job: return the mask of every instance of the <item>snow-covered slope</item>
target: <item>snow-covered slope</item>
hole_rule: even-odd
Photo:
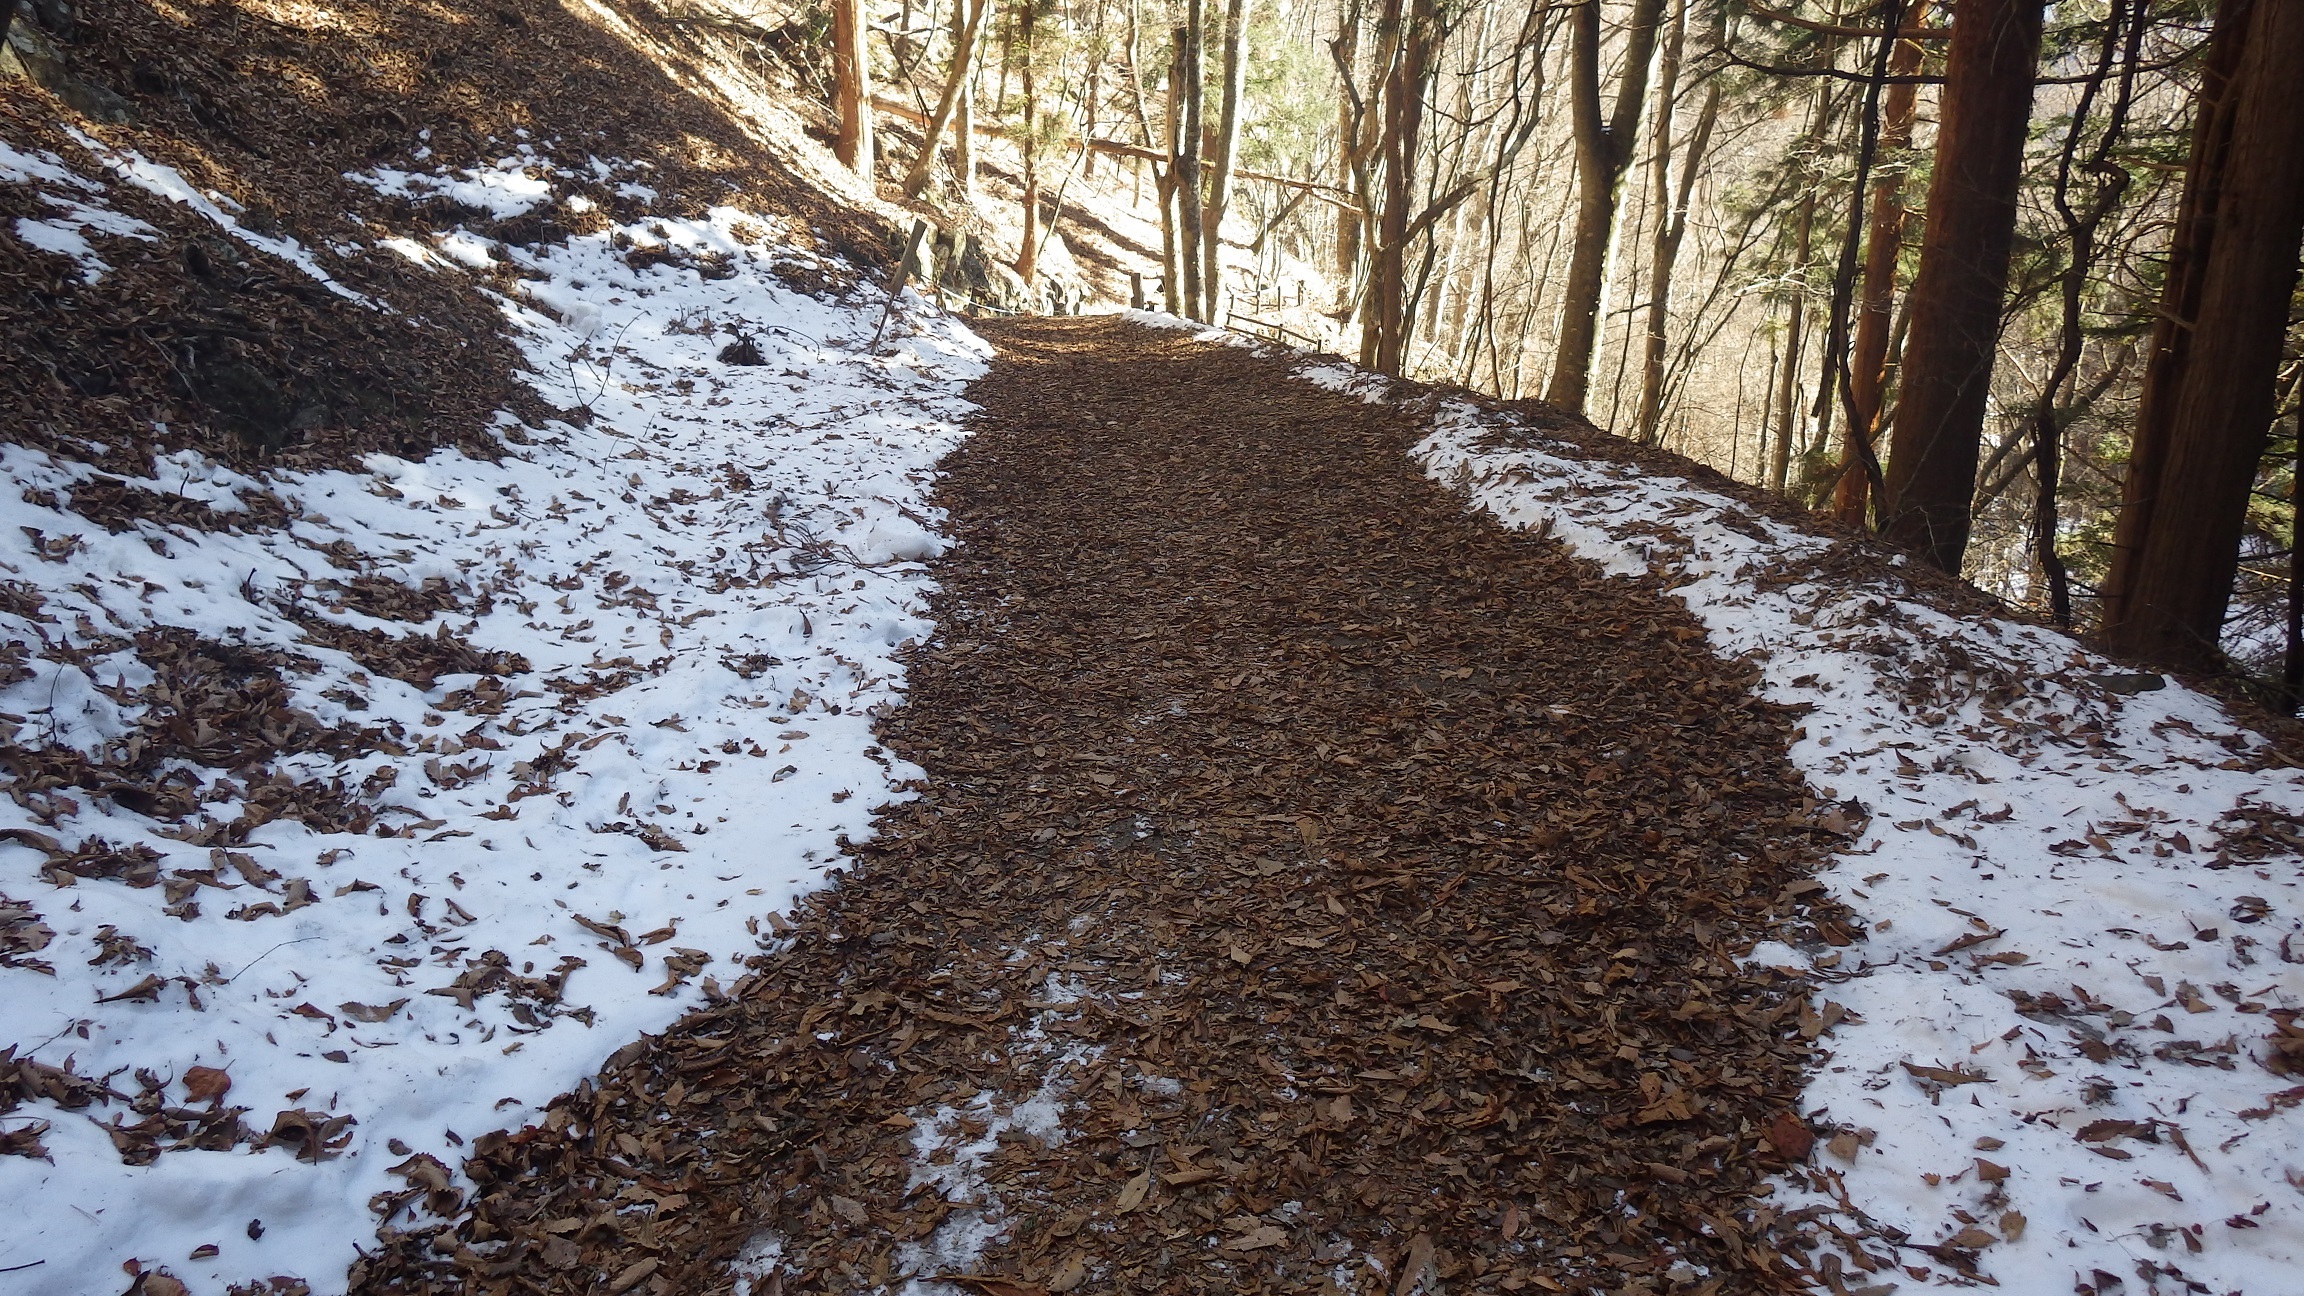
[[[1840,801],[1849,842],[1823,880],[1870,928],[1845,948],[1763,946],[1752,957],[1807,970],[1830,987],[1816,1006],[1830,1056],[1805,1095],[1804,1113],[1821,1134],[1807,1171],[1785,1179],[1781,1202],[1847,1229],[1817,1233],[1848,1290],[1991,1281],[2016,1292],[2290,1292],[2304,1257],[2304,1137],[2297,1120],[2304,1047],[2288,1025],[2304,1000],[2304,911],[2296,855],[2304,840],[2304,779],[2207,697],[2100,659],[2067,637],[2009,620],[1948,616],[1884,569],[1690,481],[1659,476],[1542,436],[1512,416],[1447,399],[1417,454],[1427,471],[1509,525],[1545,530],[1613,574],[1658,573],[1702,620],[1717,651],[1758,661],[1770,700],[1809,709],[1792,757],[1822,801]],[[1342,365],[1303,365],[1305,379],[1383,401],[1390,384]]]
[[[289,1273],[331,1292],[379,1223],[370,1199],[440,1185],[471,1137],[521,1124],[623,1046],[721,991],[771,934],[759,924],[818,881],[911,770],[874,746],[870,715],[901,692],[897,648],[923,635],[924,560],[941,549],[924,495],[934,462],[960,439],[958,390],[989,352],[961,326],[901,302],[877,348],[884,299],[867,287],[840,305],[794,291],[776,220],[721,207],[698,219],[655,218],[523,250],[464,233],[332,249],[338,256],[410,257],[443,276],[493,273],[539,394],[566,416],[530,427],[501,414],[502,459],[369,457],[365,471],[251,477],[188,453],[162,459],[152,480],[100,483],[88,466],[0,447],[10,487],[0,499],[0,715],[23,756],[0,817],[0,1038],[20,1043],[0,1069],[20,1100],[1,1117],[1,1291],[111,1294],[136,1270],[165,1270],[198,1292]],[[51,195],[39,245],[101,278],[106,241],[150,236],[104,201],[118,182],[177,197],[235,234],[234,217],[164,166],[97,145],[81,157],[0,153],[0,178]],[[439,177],[375,174],[375,186],[444,191],[499,214],[549,201],[548,167],[516,154],[504,166]],[[75,495],[148,491],[203,529],[113,509],[108,529],[65,507]]]

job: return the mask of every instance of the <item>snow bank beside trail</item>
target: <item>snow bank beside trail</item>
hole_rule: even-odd
[[[250,725],[302,724],[250,766],[171,758],[144,788],[45,785],[19,771],[0,810],[0,1047],[18,1101],[0,1117],[1,1291],[111,1296],[127,1262],[170,1272],[200,1294],[292,1273],[327,1294],[376,1233],[379,1194],[405,1227],[474,1137],[521,1125],[615,1051],[719,993],[768,934],[759,926],[822,876],[912,769],[874,746],[871,714],[900,696],[899,647],[924,635],[925,560],[941,547],[924,493],[968,406],[956,394],[990,353],[958,323],[898,312],[888,345],[867,353],[882,303],[826,304],[778,283],[775,219],[720,207],[699,220],[662,217],[524,251],[462,232],[338,255],[440,255],[434,274],[501,258],[531,277],[504,305],[544,397],[571,417],[530,429],[503,414],[504,459],[369,457],[365,470],[250,478],[186,452],[137,487],[243,516],[270,491],[290,520],[236,532],[127,520],[116,534],[61,506],[92,469],[0,446],[0,731],[41,763],[123,768],[140,744],[201,752],[247,739],[192,706],[187,679],[237,698],[284,697]],[[7,154],[8,174],[93,202],[102,188],[53,157]],[[538,167],[449,176],[434,187],[508,184],[502,206],[532,200]],[[283,799],[343,816],[317,827],[277,810]],[[172,796],[197,808],[167,822],[141,813]]]
[[[2304,1089],[2290,1068],[2304,1057],[2288,1023],[2304,1001],[2304,899],[2297,887],[2304,781],[2207,698],[2099,659],[2065,636],[2004,620],[1948,617],[1897,584],[1834,573],[1834,546],[1697,485],[1587,455],[1464,401],[1443,401],[1417,456],[1430,474],[1511,525],[1547,530],[1612,573],[1661,572],[1705,625],[1718,652],[1756,658],[1769,700],[1811,708],[1791,755],[1823,799],[1842,801],[1851,841],[1822,880],[1868,924],[1870,933],[1846,947],[1754,952],[1811,971],[1831,986],[1821,1012],[1831,1056],[1806,1092],[1806,1113],[1823,1133],[1808,1171],[1785,1180],[1782,1203],[1880,1230],[1832,1262],[1850,1288],[1991,1281],[2016,1292],[2290,1292],[2304,1257]],[[1333,364],[1306,376],[1332,389],[1355,379]]]

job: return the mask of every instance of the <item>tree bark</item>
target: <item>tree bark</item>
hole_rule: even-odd
[[[2046,0],[1962,0],[1954,22],[1920,265],[1911,291],[1911,322],[1902,375],[1902,398],[1884,484],[1888,497],[1883,533],[1946,572],[1958,574],[1969,534],[1971,502],[2017,213],[2016,207]]]
[[[2110,162],[2124,137],[2151,0],[2117,0],[2111,10],[2094,69],[2073,109],[2060,151],[2050,198],[2063,228],[2067,259],[2060,278],[2061,306],[2056,356],[2030,418],[2035,482],[2032,519],[2032,546],[2047,592],[2051,618],[2061,627],[2072,625],[2071,580],[2059,546],[2064,420],[2058,408],[2077,373],[2086,347],[2084,312],[2098,254],[2100,229],[2120,204],[2130,182],[2130,171]],[[2083,134],[2117,60],[2122,70],[2095,147],[2084,161],[2079,155]],[[2075,207],[2074,174],[2077,169],[2094,178],[2086,208]]]
[[[1573,249],[1563,293],[1561,333],[1554,368],[1545,393],[1546,402],[1580,414],[1588,394],[1608,252],[1614,228],[1621,181],[1632,158],[1640,107],[1644,99],[1664,0],[1635,0],[1628,20],[1625,61],[1613,111],[1603,119],[1599,83],[1602,57],[1601,0],[1583,0],[1573,20],[1570,91],[1579,189],[1579,199]]]
[[[1401,375],[1409,330],[1405,250],[1411,237],[1411,213],[1425,99],[1440,23],[1440,0],[1413,0],[1400,41],[1400,56],[1393,66],[1384,93],[1381,155],[1384,167],[1384,196],[1370,273],[1370,294],[1363,327],[1363,363],[1385,374]],[[1385,21],[1400,29],[1400,0],[1385,0]]]
[[[1034,2],[1026,0],[1017,8],[1018,36],[1022,57],[1020,69],[1023,137],[1020,148],[1023,176],[1021,244],[1014,269],[1027,285],[1035,283],[1039,245],[1040,188],[1038,166],[1038,105],[1036,91],[1034,35]]]
[[[1183,266],[1178,225],[1178,169],[1181,153],[1181,97],[1185,77],[1184,42],[1180,28],[1172,39],[1164,105],[1164,148],[1168,163],[1155,177],[1160,204],[1163,241],[1163,307],[1170,315],[1184,315],[1182,280]]]
[[[1874,181],[1861,297],[1849,376],[1852,398],[1851,424],[1846,428],[1831,505],[1833,515],[1852,526],[1865,526],[1870,505],[1869,478],[1856,437],[1876,445],[1887,380],[1887,366],[1897,272],[1907,215],[1902,193],[1906,166],[1884,166]],[[1918,85],[1900,82],[1890,85],[1885,98],[1880,145],[1885,152],[1909,150],[1916,113]],[[1920,40],[1898,40],[1888,65],[1891,76],[1910,77],[1920,72],[1925,48]],[[1914,0],[1898,30],[1918,28],[1925,18],[1929,0]]]
[[[965,199],[972,201],[976,193],[975,116],[975,86],[981,60],[971,56],[971,74],[964,80],[954,117],[953,164],[961,193]],[[982,0],[982,6],[989,16],[992,0]]]
[[[839,126],[835,149],[838,160],[869,182],[873,171],[874,149],[869,61],[865,39],[867,27],[862,0],[834,0],[834,41],[835,95]]]
[[[903,191],[907,197],[918,198],[928,186],[935,154],[943,133],[966,98],[974,47],[984,19],[991,7],[992,0],[975,0],[964,5],[965,17],[962,21],[962,7],[955,8],[956,29],[950,67],[941,96],[925,129],[920,150],[904,180]],[[964,129],[960,138],[966,139],[968,133]]]
[[[2294,451],[2291,462],[2289,586],[2286,613],[2281,695],[2285,711],[2293,716],[2304,703],[2304,403],[2299,403]]]
[[[1178,31],[1181,105],[1178,146],[1172,166],[1176,177],[1179,218],[1179,276],[1182,282],[1184,313],[1189,318],[1205,321],[1201,297],[1202,194],[1200,157],[1203,123],[1202,29],[1204,0],[1185,0],[1187,25]]]
[[[2172,264],[2162,309],[2167,333],[2156,336],[2106,592],[2104,637],[2117,650],[2183,671],[2214,669],[2250,492],[2272,421],[2277,373],[2304,235],[2304,82],[2304,8],[2284,0],[2226,1],[2211,43],[2211,68],[2230,22],[2239,57],[2231,82],[2203,105],[2178,233],[2181,264]],[[2178,333],[2185,335],[2182,354],[2167,363]]]
[[[1796,220],[1794,268],[1798,282],[1788,304],[1788,322],[1783,365],[1779,378],[1777,432],[1766,482],[1778,493],[1785,491],[1800,407],[1798,396],[1806,310],[1806,275],[1812,252],[1812,236],[1816,201],[1813,190],[1801,199]]]
[[[1659,220],[1651,252],[1651,277],[1643,358],[1642,385],[1634,421],[1641,444],[1657,445],[1662,421],[1671,289],[1678,253],[1684,238],[1694,179],[1701,170],[1719,114],[1722,93],[1716,77],[1709,86],[1678,179],[1677,193],[1672,192],[1670,170],[1673,112],[1687,17],[1687,0],[1680,1],[1659,71],[1658,103],[1652,145],[1655,156],[1651,202],[1669,215]]]
[[[1363,107],[1352,83],[1358,52],[1360,16],[1360,0],[1351,0],[1341,19],[1339,32],[1330,48],[1346,93],[1338,99],[1338,181],[1341,188],[1354,189],[1356,176],[1355,157],[1362,126]],[[1352,285],[1359,268],[1361,230],[1365,215],[1360,212],[1339,211],[1336,218],[1335,268],[1340,310],[1352,300]]]
[[[1218,322],[1222,309],[1221,226],[1229,204],[1232,171],[1240,128],[1247,53],[1246,38],[1248,0],[1227,0],[1223,50],[1223,80],[1214,164],[1203,221],[1203,296],[1210,323]]]

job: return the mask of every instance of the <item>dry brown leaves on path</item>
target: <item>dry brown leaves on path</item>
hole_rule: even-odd
[[[974,1292],[1770,1291],[1790,1289],[1801,1258],[1756,1190],[1810,1139],[1791,1110],[1817,1029],[1806,986],[1734,959],[1763,935],[1845,944],[1847,917],[1820,902],[1806,872],[1824,845],[1785,752],[1788,719],[1753,699],[1744,669],[1715,659],[1678,603],[1466,512],[1407,462],[1419,419],[1288,380],[1281,362],[1111,320],[1024,320],[999,328],[1000,360],[972,394],[986,409],[942,490],[961,547],[941,565],[937,640],[914,657],[911,704],[885,724],[890,745],[929,773],[835,887],[808,902],[735,997],[619,1054],[596,1081],[554,1103],[543,1126],[477,1141],[472,1202],[431,1197],[452,1223],[397,1219],[366,1291],[712,1291],[874,1291],[935,1277]]]

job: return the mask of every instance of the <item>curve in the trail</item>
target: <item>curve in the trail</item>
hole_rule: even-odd
[[[627,1053],[543,1127],[480,1148],[478,1201],[437,1238],[411,1233],[367,1273],[369,1290],[540,1289],[875,1291],[944,1282],[1001,1296],[1042,1291],[1408,1291],[1437,1280],[1461,1290],[1761,1291],[1796,1285],[1761,1185],[1805,1132],[1786,1114],[1802,1085],[1806,986],[1734,957],[1781,926],[1816,857],[1781,715],[1758,702],[1676,602],[1466,511],[1406,459],[1419,419],[1291,379],[1279,361],[1114,319],[1006,323],[972,441],[949,460],[942,494],[960,547],[941,564],[937,639],[914,656],[910,705],[885,723],[889,746],[927,771],[916,800],[889,807],[839,886],[814,900],[736,998]]]

